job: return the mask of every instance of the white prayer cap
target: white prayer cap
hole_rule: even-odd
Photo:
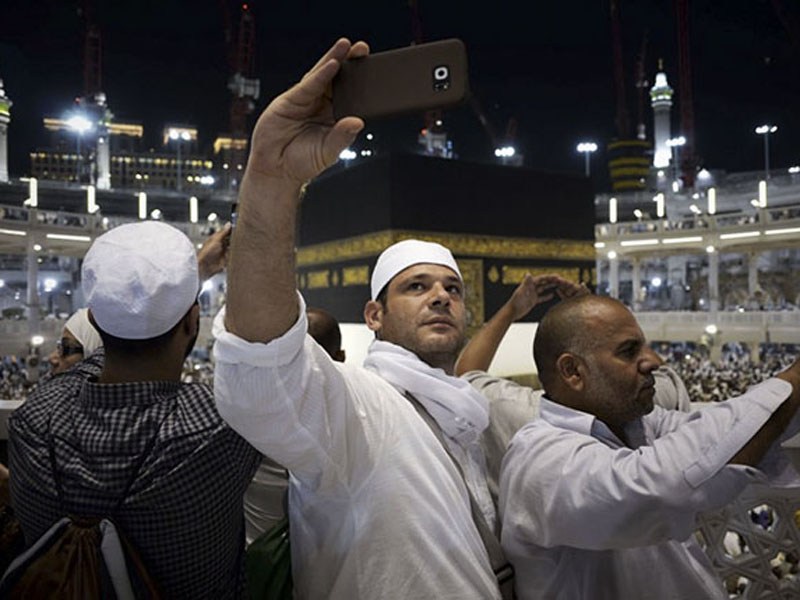
[[[375,300],[386,285],[399,273],[411,266],[418,264],[435,264],[444,266],[453,270],[459,279],[463,281],[462,275],[452,254],[449,249],[437,243],[417,240],[405,240],[396,243],[384,250],[378,258],[372,273],[371,284],[372,299]]]
[[[146,221],[116,227],[95,240],[85,257],[82,269],[83,290],[87,305],[98,327],[112,336],[124,339],[149,339],[165,333],[177,324],[195,302],[199,291],[198,263],[193,245],[186,235],[170,225],[153,221]]]
[[[97,331],[88,319],[88,309],[82,308],[73,313],[64,325],[64,330],[68,330],[80,343],[83,348],[83,352],[84,356],[88,356],[98,348],[103,345],[102,341]]]

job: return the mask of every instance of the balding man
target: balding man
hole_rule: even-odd
[[[490,491],[496,500],[498,493],[500,466],[509,442],[520,428],[538,416],[543,390],[519,384],[509,379],[495,376],[488,372],[498,348],[513,322],[520,320],[532,311],[534,307],[556,296],[560,299],[591,293],[584,285],[573,283],[553,275],[543,275],[533,276],[527,273],[507,301],[468,342],[456,363],[455,372],[467,380],[490,402],[490,424],[481,439],[486,456]],[[686,411],[690,411],[690,400],[685,385],[675,371],[668,367],[662,366],[653,372],[656,392],[654,402],[661,407]]]
[[[534,341],[534,356],[545,392],[539,418],[524,427],[514,437],[503,462],[500,493],[503,547],[516,569],[518,598],[606,599],[633,598],[727,599],[711,564],[692,537],[697,513],[724,505],[734,499],[747,483],[783,474],[791,470],[776,443],[798,429],[795,416],[800,402],[800,362],[741,396],[691,414],[654,407],[655,381],[653,374],[661,361],[650,347],[631,312],[617,300],[585,294],[554,306],[541,321]]]

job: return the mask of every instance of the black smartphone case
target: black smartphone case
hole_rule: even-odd
[[[333,82],[333,110],[336,120],[346,116],[356,116],[369,119],[455,106],[466,100],[469,92],[467,57],[463,41],[456,39],[447,39],[373,54],[366,57],[345,61]]]

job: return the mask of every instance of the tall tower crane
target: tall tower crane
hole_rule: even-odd
[[[620,0],[611,0],[610,5],[613,60],[613,67],[616,107],[616,115],[615,120],[618,139],[622,140],[630,138],[630,121],[626,98],[623,51],[622,46],[622,31],[619,4]]]
[[[776,15],[786,30],[790,37],[790,39],[795,51],[800,51],[800,7],[795,3],[790,3],[789,8],[783,3],[783,0],[771,0],[772,6]]]
[[[504,135],[498,135],[495,129],[487,117],[477,95],[471,93],[470,100],[471,108],[481,124],[489,139],[492,145],[495,155],[503,164],[515,166],[523,166],[524,157],[515,146],[515,142],[518,126],[518,122],[515,116],[511,116],[507,121]]]
[[[438,109],[425,111],[423,126],[418,137],[418,142],[422,145],[424,154],[434,156],[449,158],[453,157],[452,146],[444,129],[442,111]],[[424,38],[418,4],[418,0],[408,0],[411,15],[412,45],[423,43]]]
[[[248,147],[248,118],[255,108],[255,102],[260,94],[260,80],[254,76],[255,70],[255,21],[249,3],[239,5],[239,16],[238,27],[234,27],[231,15],[232,11],[229,0],[219,0],[223,19],[227,59],[230,75],[227,87],[231,93],[228,134],[219,136],[215,142],[214,149],[222,166],[221,173],[223,188],[236,189],[246,163]]]
[[[627,101],[627,89],[625,85],[625,74],[622,43],[622,27],[620,13],[620,0],[611,0],[610,7],[614,85],[616,100],[616,128],[617,136],[608,144],[609,170],[613,190],[618,191],[638,190],[645,189],[649,170],[649,161],[646,155],[651,146],[645,139],[631,136],[631,121]]]
[[[679,78],[678,82],[680,115],[680,129],[685,141],[680,158],[681,177],[685,188],[690,189],[694,186],[696,169],[699,163],[696,153],[696,143],[694,121],[692,82],[690,55],[689,32],[689,0],[675,0],[678,33],[679,67]]]
[[[100,30],[94,18],[92,0],[83,0],[80,11],[84,26],[84,39],[83,56],[84,78],[83,95],[75,99],[82,118],[91,122],[90,136],[91,144],[83,145],[89,149],[88,174],[88,182],[96,185],[98,189],[107,189],[111,188],[109,127],[113,116],[108,107],[106,96],[102,89],[102,40]],[[79,156],[78,183],[83,182],[84,174],[82,156]],[[83,136],[84,132],[79,131],[76,135]]]
[[[637,139],[642,140],[646,140],[645,107],[645,98],[649,84],[646,75],[646,55],[648,40],[648,35],[645,30],[636,63],[637,112]]]

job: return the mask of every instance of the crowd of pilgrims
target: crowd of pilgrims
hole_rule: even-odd
[[[742,581],[720,583],[719,572],[695,538],[699,514],[728,505],[753,481],[797,485],[796,453],[780,451],[781,436],[800,438],[800,361],[742,396],[690,413],[655,406],[686,399],[672,370],[661,368],[660,346],[648,346],[634,315],[621,303],[554,274],[525,277],[509,299],[464,348],[468,312],[464,280],[452,251],[436,242],[403,238],[382,251],[373,267],[363,320],[375,334],[363,367],[347,365],[312,332],[312,312],[296,289],[295,231],[305,184],[330,166],[365,126],[358,116],[335,119],[329,91],[344,61],[367,57],[369,45],[340,38],[299,82],[272,101],[255,126],[239,197],[241,211],[235,231],[213,235],[200,250],[178,229],[153,220],[121,225],[96,238],[83,260],[81,279],[86,306],[75,330],[66,323],[54,360],[69,369],[52,377],[41,369],[47,349],[13,365],[26,373],[27,399],[8,419],[10,504],[30,551],[63,515],[114,517],[167,597],[232,597],[253,592],[262,577],[290,580],[297,598],[594,598],[729,598]],[[556,295],[560,299],[539,322],[533,349],[548,395],[485,373],[508,326]],[[215,319],[214,389],[192,384],[213,378],[207,346],[183,363],[199,332],[198,288],[207,277],[222,270],[228,257],[226,312]],[[35,598],[53,573],[47,560],[7,571],[0,588]],[[688,369],[695,354],[700,375],[730,386],[728,353],[717,366],[703,346],[686,353],[665,351]],[[120,553],[102,567],[60,567],[59,573],[116,585],[131,574]],[[765,349],[765,360],[748,384],[787,364],[794,348]],[[291,542],[290,559],[253,554],[276,533]],[[245,521],[256,525],[275,515],[279,522],[262,528],[244,553]],[[768,509],[752,511],[767,530],[778,514]],[[82,551],[91,561],[107,555],[104,537],[103,552]],[[743,361],[745,348],[728,349]],[[76,522],[72,531],[95,531]]]
[[[716,402],[742,394],[751,386],[768,378],[785,368],[800,354],[800,346],[792,344],[760,344],[759,349],[759,361],[754,361],[747,345],[738,343],[728,343],[723,346],[720,360],[715,361],[710,358],[708,348],[700,344],[655,342],[651,345],[659,354],[680,376],[684,382],[692,402]],[[22,400],[32,392],[41,377],[46,377],[50,368],[49,361],[37,359],[35,367],[30,365],[30,358],[11,355],[0,358],[0,400]],[[208,348],[196,348],[185,361],[183,371],[183,381],[213,385],[213,366]]]

